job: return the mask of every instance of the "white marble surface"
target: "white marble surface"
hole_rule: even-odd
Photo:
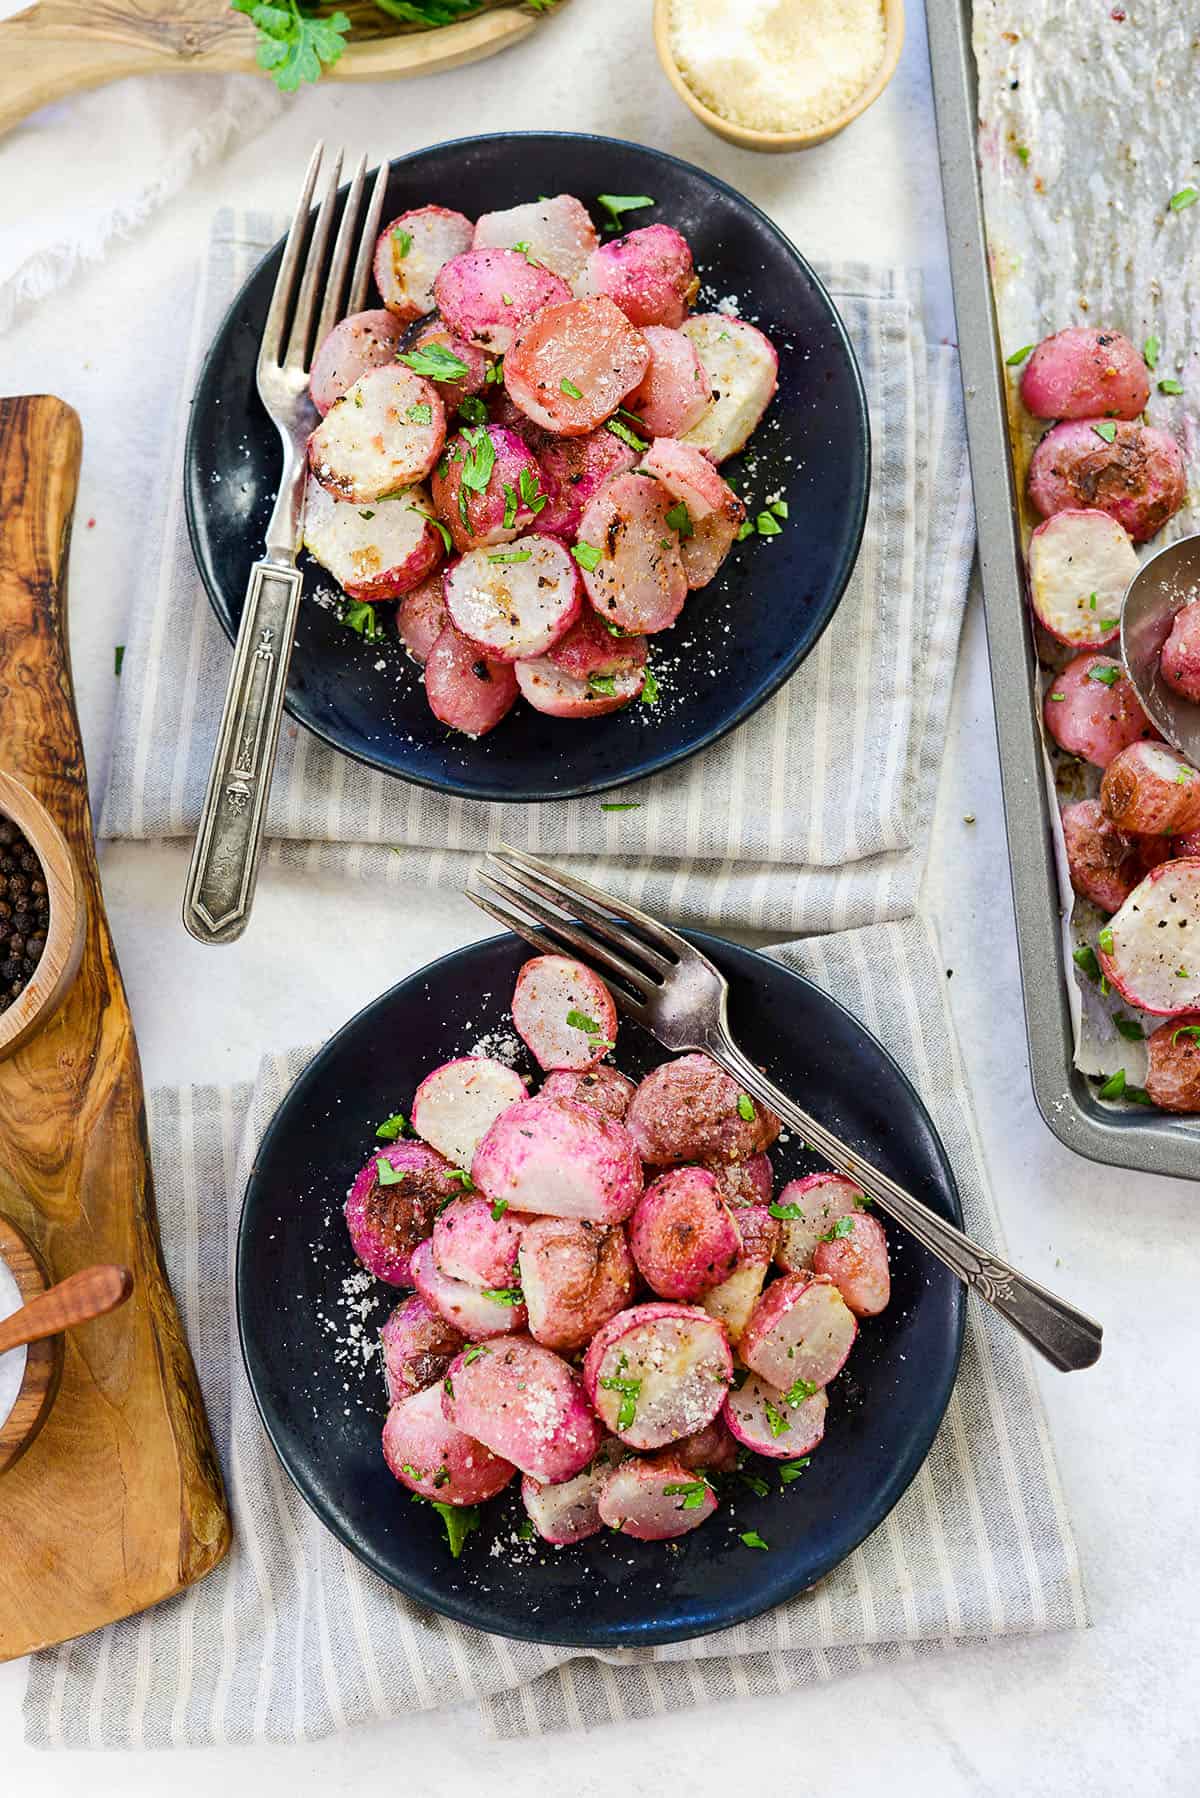
[[[1200,1666],[1200,1581],[1195,1558],[1200,1467],[1194,1403],[1200,1187],[1092,1167],[1060,1148],[1035,1113],[1028,1080],[982,621],[973,603],[955,695],[928,886],[985,1144],[1015,1259],[1104,1319],[1105,1358],[1090,1374],[1042,1379],[1095,1617],[1094,1629],[1068,1637],[991,1642],[790,1698],[786,1709],[756,1701],[576,1739],[491,1745],[469,1715],[428,1717],[299,1748],[178,1752],[169,1763],[150,1755],[42,1756],[21,1746],[22,1668],[0,1667],[0,1785],[56,1798],[86,1781],[96,1797],[154,1795],[289,1798],[296,1789],[356,1793],[389,1779],[446,1798],[468,1798],[492,1775],[516,1783],[528,1798],[658,1790],[666,1767],[694,1794],[760,1787],[782,1771],[810,1791],[1058,1794],[1195,1794],[1200,1788],[1200,1725],[1193,1689]],[[71,573],[72,647],[94,787],[104,779],[114,695],[112,645],[122,640],[146,455],[137,420],[159,395],[159,368],[141,333],[143,287],[193,253],[223,195],[288,206],[303,150],[315,134],[385,150],[400,114],[406,143],[467,131],[576,124],[582,91],[613,133],[655,142],[715,168],[763,202],[802,187],[810,252],[898,258],[925,268],[936,329],[952,334],[921,10],[910,2],[909,40],[892,89],[849,134],[801,158],[759,158],[718,146],[678,105],[652,62],[644,0],[574,0],[564,14],[492,68],[390,89],[329,88],[305,95],[255,143],[206,175],[108,263],[0,338],[0,391],[57,391],[83,414],[85,458]],[[186,858],[183,848],[121,845],[103,852],[107,898],[150,1082],[250,1075],[261,1050],[324,1035],[389,981],[483,930],[465,900],[405,904],[399,929],[394,901],[324,879],[265,875],[250,936],[220,954],[194,946],[177,920]],[[113,91],[112,129],[120,129],[120,92]]]

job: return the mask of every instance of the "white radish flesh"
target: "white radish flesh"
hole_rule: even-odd
[[[811,1269],[813,1254],[822,1236],[828,1232],[840,1217],[854,1212],[863,1200],[862,1189],[846,1176],[822,1171],[788,1183],[779,1193],[775,1208],[780,1224],[780,1235],[775,1254],[777,1265],[787,1273],[799,1273]]]
[[[592,1463],[572,1479],[553,1484],[542,1484],[527,1475],[522,1477],[521,1494],[524,1507],[539,1536],[552,1544],[563,1545],[584,1540],[605,1527],[599,1511],[599,1496],[612,1470],[629,1453],[614,1438],[604,1442]]]
[[[516,664],[516,677],[521,694],[534,709],[548,716],[574,720],[602,716],[622,709],[640,696],[645,685],[646,671],[644,666],[627,667],[613,675],[592,677],[586,681],[579,680],[561,670],[548,657]]]
[[[680,614],[687,594],[687,579],[680,553],[678,532],[667,520],[674,502],[659,481],[631,472],[609,482],[592,498],[581,519],[576,554],[592,605],[603,622],[635,636],[668,628]]]
[[[476,1343],[524,1329],[527,1321],[523,1304],[508,1302],[516,1289],[503,1287],[489,1290],[445,1276],[437,1266],[430,1241],[425,1241],[412,1253],[411,1266],[412,1278],[418,1292],[432,1308],[467,1339]],[[490,1297],[490,1291],[505,1293],[505,1298]]]
[[[310,474],[306,488],[303,527],[303,546],[353,600],[380,604],[399,598],[426,580],[443,558],[442,537],[428,518],[429,496],[419,485],[364,506],[338,499]]]
[[[684,434],[684,440],[706,454],[716,464],[740,451],[758,424],[777,388],[779,357],[770,342],[758,329],[738,319],[718,313],[697,315],[680,327],[698,352],[712,389],[713,403],[703,418]]]
[[[599,976],[573,958],[559,955],[539,955],[525,962],[519,971],[511,1006],[514,1026],[543,1069],[590,1070],[615,1046],[617,1035],[617,1012],[612,996]]]
[[[488,1128],[509,1105],[526,1097],[525,1085],[514,1069],[488,1057],[465,1057],[446,1063],[431,1072],[418,1086],[411,1108],[413,1128],[455,1167],[469,1169],[473,1155]]]
[[[388,225],[378,239],[374,260],[374,278],[386,308],[402,320],[413,321],[434,310],[434,281],[444,263],[464,253],[471,245],[475,227],[465,215],[433,204],[401,214]]]
[[[481,215],[475,225],[473,248],[519,249],[533,262],[544,267],[572,285],[598,242],[595,228],[585,207],[572,195],[562,194]]]
[[[1185,858],[1161,863],[1138,885],[1099,936],[1099,961],[1104,974],[1131,1005],[1157,1015],[1172,1015],[1200,1006],[1200,858]]]
[[[1127,532],[1107,513],[1097,510],[1067,509],[1044,521],[1031,535],[1028,557],[1031,602],[1037,618],[1056,640],[1078,648],[1098,648],[1118,636],[1123,596],[1138,567],[1136,553]]]
[[[308,460],[316,479],[337,498],[366,505],[424,478],[434,468],[445,437],[444,403],[431,384],[398,363],[367,370],[332,407],[308,440]]]
[[[768,1286],[742,1336],[738,1351],[747,1365],[771,1384],[789,1390],[798,1379],[817,1387],[826,1385],[842,1367],[853,1343],[857,1328],[855,1319],[836,1287],[822,1277],[786,1274]]]
[[[378,309],[350,315],[332,328],[317,349],[311,367],[309,385],[310,397],[322,416],[368,368],[384,365],[394,360],[404,328],[403,323],[386,310]]]
[[[615,1531],[639,1540],[656,1541],[670,1540],[696,1529],[710,1517],[718,1505],[713,1487],[699,1473],[686,1467],[675,1455],[667,1454],[646,1460],[630,1459],[611,1473],[599,1493],[598,1508],[602,1522]]]
[[[828,1400],[824,1388],[809,1390],[801,1381],[785,1392],[752,1374],[737,1388],[731,1388],[724,1404],[722,1415],[732,1434],[742,1445],[766,1457],[784,1460],[807,1454],[818,1445],[823,1437]]]
[[[724,1329],[700,1309],[666,1302],[650,1302],[619,1313],[597,1331],[584,1358],[584,1379],[589,1398],[607,1428],[636,1450],[653,1449],[695,1433],[717,1416],[732,1374],[732,1361]]]
[[[651,351],[650,365],[640,385],[628,398],[628,408],[641,422],[641,434],[651,438],[680,436],[699,422],[707,413],[712,397],[710,382],[694,345],[681,331],[666,326],[648,325],[641,329]]]
[[[582,591],[577,565],[563,545],[548,537],[530,533],[500,547],[471,549],[448,569],[445,586],[446,605],[455,627],[495,661],[511,662],[541,657],[573,626],[582,606]]]

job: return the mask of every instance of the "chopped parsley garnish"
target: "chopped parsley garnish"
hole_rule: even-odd
[[[1119,618],[1105,618],[1098,621],[1098,627],[1101,631],[1106,632],[1116,628],[1119,624]]]
[[[468,446],[468,452],[462,465],[461,486],[480,493],[485,492],[494,469],[496,458],[495,447],[487,430],[481,426],[464,428],[462,435]]]
[[[1095,610],[1097,606],[1097,595],[1094,590],[1089,596],[1089,608]]]
[[[391,1115],[380,1124],[375,1131],[375,1135],[378,1140],[391,1142],[397,1140],[403,1133],[407,1127],[406,1118],[401,1114],[397,1113]]]
[[[1117,428],[1114,423],[1106,421],[1092,426],[1093,433],[1109,444],[1113,442],[1117,433]]]
[[[605,228],[617,231],[623,230],[622,216],[625,212],[643,209],[654,205],[655,201],[649,196],[639,196],[600,194],[597,198],[597,203],[608,215]]]
[[[501,292],[501,297],[502,303],[507,306],[511,306],[514,302],[513,297],[509,294]]]
[[[789,1220],[800,1218],[802,1214],[802,1207],[798,1204],[790,1202],[786,1204],[771,1202],[768,1207],[769,1214],[776,1219]]]
[[[769,511],[762,511],[757,515],[756,526],[758,534],[762,536],[771,536],[781,534],[781,527],[776,517]]]
[[[685,1511],[700,1508],[704,1503],[710,1488],[705,1480],[701,1479],[692,1482],[668,1484],[662,1488],[663,1496],[682,1496],[683,1504],[677,1508]]]
[[[766,1481],[759,1476],[739,1468],[737,1477],[744,1485],[758,1496],[763,1497],[767,1496],[770,1490]]]
[[[788,501],[781,499],[770,501],[770,511],[777,516],[786,520],[789,515]]]
[[[780,1411],[768,1400],[764,1399],[764,1410],[771,1436],[776,1439],[784,1433],[790,1432],[790,1424]]]
[[[451,1378],[448,1375],[443,1382],[443,1391],[450,1397],[454,1398],[454,1391]]]
[[[511,529],[515,522],[519,505],[518,495],[512,484],[506,482],[503,486],[503,494],[505,501],[505,508],[503,518],[503,529]]]
[[[753,1099],[745,1092],[739,1094],[737,1105],[738,1112],[741,1119],[748,1122],[753,1122],[756,1114]]]
[[[1099,1096],[1103,1099],[1114,1099],[1122,1097],[1125,1093],[1127,1081],[1125,1070],[1122,1068],[1107,1079],[1099,1089]]]
[[[1200,195],[1195,187],[1191,185],[1186,185],[1175,193],[1168,202],[1170,210],[1177,212],[1185,209],[1196,203]]]
[[[606,696],[616,697],[616,679],[614,675],[607,675],[591,672],[587,678],[587,684],[590,690]]]
[[[1175,779],[1175,784],[1188,785],[1194,777],[1194,771],[1190,768],[1185,766],[1178,769]]]
[[[831,1242],[845,1238],[853,1232],[855,1225],[854,1219],[848,1216],[837,1219],[831,1229],[819,1238],[823,1242]]]
[[[1121,678],[1121,669],[1115,664],[1102,665],[1097,663],[1092,665],[1087,671],[1087,678],[1095,680],[1108,687],[1112,687]]]
[[[574,545],[571,552],[574,558],[582,567],[589,571],[594,571],[602,559],[602,553],[599,548],[586,542],[580,541]]]
[[[471,1192],[475,1190],[473,1181],[469,1171],[464,1168],[457,1167],[447,1170],[446,1179],[453,1181],[457,1181],[464,1192]]]
[[[648,441],[640,437],[623,422],[619,419],[614,418],[607,420],[605,428],[612,434],[636,451],[641,452],[649,448]]]
[[[579,399],[583,397],[581,389],[567,377],[563,377],[560,382],[560,389],[563,394],[574,399]]]
[[[356,386],[353,390],[350,396],[355,407],[361,409],[364,405],[364,398],[360,389]]]
[[[600,1379],[599,1383],[602,1389],[617,1392],[622,1396],[616,1424],[617,1430],[630,1428],[635,1419],[638,1398],[642,1380],[619,1377],[628,1364],[627,1355],[621,1354],[618,1363],[618,1375]]]
[[[488,561],[494,564],[518,564],[532,560],[532,551],[525,550],[489,554]]]
[[[529,241],[523,240],[512,245],[512,249],[523,256],[528,260],[530,259],[530,246]]]
[[[1022,144],[1018,144],[1014,146],[1016,154],[1024,166],[1027,165],[1030,157],[1030,151],[1027,145]]]
[[[340,613],[340,622],[364,638],[365,642],[374,642],[384,634],[378,622],[374,606],[365,602],[353,601],[346,604]]]
[[[1144,1028],[1135,1020],[1129,1018],[1119,1012],[1114,1015],[1113,1020],[1115,1027],[1120,1035],[1127,1040],[1134,1041],[1142,1041],[1145,1037]]]
[[[779,1470],[781,1481],[785,1484],[790,1483],[800,1476],[803,1470],[810,1465],[811,1457],[806,1456],[802,1458],[781,1464]]]
[[[521,502],[535,515],[543,509],[548,502],[549,496],[541,492],[538,473],[522,467],[519,477],[519,490]]]
[[[342,55],[351,23],[346,14],[339,10],[328,16],[313,16],[296,5],[263,4],[260,0],[231,0],[232,9],[249,15],[257,31],[256,58],[259,67],[268,71],[281,92],[294,92],[302,81],[318,81],[324,67],[334,64]]]
[[[748,518],[742,524],[737,532],[736,541],[740,542],[755,534],[755,527],[753,521]]]
[[[1156,369],[1158,356],[1161,348],[1160,341],[1157,336],[1153,335],[1147,337],[1143,346],[1143,356],[1146,367],[1152,371]]]
[[[1067,695],[1061,691],[1055,691],[1050,693],[1049,697],[1051,701],[1064,701]]]
[[[641,809],[642,802],[602,802],[600,810],[610,812],[621,812],[636,809]]]
[[[1114,938],[1112,928],[1105,926],[1098,934],[1098,943],[1102,952],[1111,956],[1114,949]]]
[[[493,1204],[491,1208],[491,1216],[493,1221],[499,1222],[508,1208],[509,1202],[503,1198],[499,1198]]]
[[[749,1548],[767,1551],[769,1546],[757,1531],[750,1530],[740,1534],[739,1540]]]
[[[411,508],[435,526],[441,536],[444,548],[447,554],[451,553],[453,548],[453,540],[447,527],[439,518],[419,507]]]
[[[573,1008],[566,1013],[566,1020],[569,1026],[582,1031],[590,1035],[598,1035],[600,1031],[600,1026],[593,1018]]]
[[[484,384],[502,384],[504,377],[503,371],[504,365],[504,358],[500,357],[497,361],[488,367],[484,376]]]
[[[535,1530],[532,1521],[527,1518],[518,1526],[516,1533],[519,1541],[527,1541],[532,1540],[535,1534]]]
[[[373,519],[375,515],[374,511],[369,509],[365,509],[359,511],[359,516],[365,521],[369,521]]]
[[[1026,360],[1036,346],[1031,342],[1012,352],[1006,359],[1006,366],[1018,366]]]
[[[686,538],[694,536],[694,527],[686,503],[680,499],[666,512],[666,523],[678,532],[681,537]]]
[[[1159,392],[1165,395],[1175,395],[1182,394],[1184,390],[1182,383],[1172,378],[1161,379],[1157,384]]]
[[[402,227],[395,227],[391,233],[391,240],[393,248],[393,255],[398,255],[399,259],[406,259],[412,247],[412,235]]]
[[[114,645],[114,675],[119,677],[121,673],[123,661],[125,653],[125,645]]]
[[[480,1515],[478,1507],[453,1506],[437,1501],[430,1501],[433,1508],[442,1519],[448,1544],[453,1558],[458,1560],[467,1537],[479,1527]]]
[[[462,398],[458,405],[458,415],[469,424],[478,425],[486,423],[488,416],[486,405],[476,395],[467,395]]]
[[[1143,1106],[1154,1107],[1155,1103],[1151,1097],[1145,1089],[1127,1084],[1123,1095],[1126,1100]]]
[[[464,379],[469,375],[468,367],[446,347],[435,342],[418,346],[410,351],[399,353],[397,359],[408,366],[416,373],[426,379],[446,382]]]
[[[805,1401],[814,1397],[819,1389],[816,1383],[801,1378],[796,1380],[793,1384],[783,1395],[785,1403],[793,1408],[797,1408]]]
[[[645,671],[644,685],[640,697],[641,703],[651,705],[658,704],[660,696],[660,688],[656,676],[648,666]]]
[[[470,1365],[478,1359],[491,1353],[490,1347],[486,1344],[474,1344],[464,1355],[464,1365]]]
[[[494,1289],[482,1288],[482,1295],[496,1303],[506,1307],[515,1308],[524,1304],[524,1295],[521,1287],[506,1287]]]
[[[407,409],[406,416],[410,422],[420,425],[429,425],[432,421],[432,413],[431,406],[427,403],[417,403]]]

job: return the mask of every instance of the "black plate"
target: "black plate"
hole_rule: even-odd
[[[286,701],[288,711],[323,740],[369,765],[445,792],[491,801],[537,801],[594,793],[655,773],[697,752],[741,723],[774,692],[813,648],[838,604],[857,556],[868,499],[870,451],[866,404],[855,358],[832,302],[809,266],[764,214],[729,186],[673,157],[635,144],[577,134],[533,133],[456,140],[392,162],[385,218],[430,200],[477,215],[545,192],[651,194],[658,205],[632,215],[637,224],[668,221],[690,238],[704,282],[700,310],[733,293],[746,317],[766,330],[781,353],[779,391],[747,452],[724,468],[751,506],[782,493],[790,512],[781,536],[738,545],[716,581],[690,597],[684,621],[660,639],[655,660],[664,687],[662,701],[582,723],[552,720],[522,704],[478,743],[446,731],[428,710],[418,673],[390,633],[383,650],[364,644],[316,603],[303,606]],[[276,245],[248,280],[223,321],[203,366],[191,413],[184,468],[187,517],[194,555],[217,617],[232,640],[240,618],[249,567],[258,556],[281,470],[278,438],[258,399],[253,371],[281,248]],[[305,558],[305,594],[332,583]]]
[[[889,1309],[863,1326],[846,1368],[832,1386],[827,1436],[805,1473],[784,1489],[767,1462],[755,1463],[772,1488],[766,1498],[739,1489],[734,1517],[729,1506],[672,1548],[603,1536],[561,1550],[511,1541],[524,1510],[514,1487],[484,1510],[481,1526],[455,1563],[433,1510],[409,1499],[384,1466],[379,1440],[386,1409],[377,1366],[354,1375],[336,1361],[325,1319],[342,1319],[343,1284],[356,1270],[339,1209],[352,1177],[370,1152],[376,1122],[407,1104],[422,1075],[497,1029],[511,1033],[507,1005],[527,947],[507,934],[454,952],[416,973],[368,1006],[329,1042],[289,1091],[263,1140],[246,1193],[238,1246],[237,1300],[242,1349],[259,1411],[284,1467],[314,1512],[359,1559],[402,1592],[462,1622],[510,1637],[592,1647],[653,1644],[693,1637],[748,1619],[808,1587],[838,1565],[890,1511],[924,1461],[949,1399],[959,1361],[965,1309],[964,1288],[902,1232],[889,1226],[893,1287]],[[753,1060],[802,1095],[813,1113],[954,1222],[962,1222],[953,1176],[930,1119],[903,1072],[861,1024],[806,980],[751,950],[689,931],[731,980],[731,1027]],[[618,1061],[634,1077],[668,1057],[636,1026],[622,1022]],[[815,1159],[795,1142],[771,1150],[779,1181],[815,1169]],[[378,1284],[366,1328],[378,1327],[399,1294]],[[754,1528],[771,1544],[768,1554],[743,1547],[738,1534]]]

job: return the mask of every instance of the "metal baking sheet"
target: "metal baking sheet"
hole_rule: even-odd
[[[1017,502],[1006,406],[1006,386],[992,296],[976,148],[978,101],[969,0],[931,0],[926,14],[969,449],[976,506],[978,545],[1033,1090],[1040,1113],[1053,1133],[1075,1152],[1097,1161],[1143,1171],[1200,1179],[1200,1122],[1158,1113],[1134,1115],[1103,1105],[1074,1063],[1074,1044],[1053,837],[1036,709],[1037,663],[1027,610]]]

